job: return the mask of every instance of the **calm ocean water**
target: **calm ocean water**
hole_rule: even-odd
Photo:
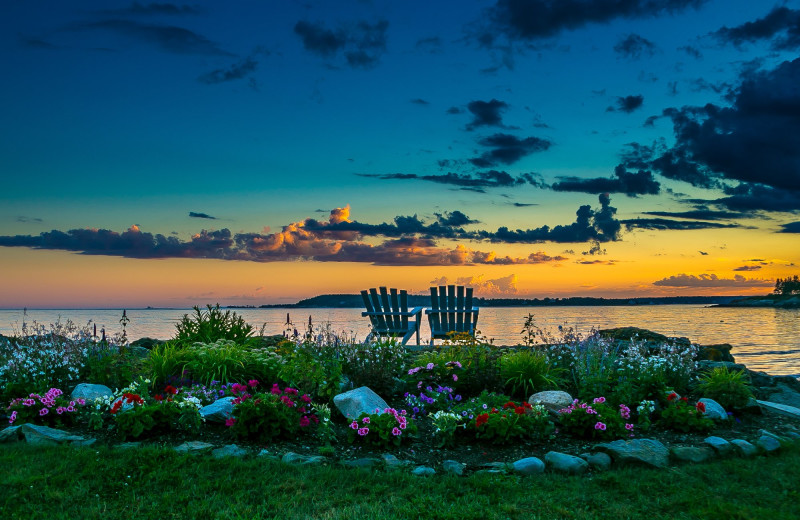
[[[559,325],[570,326],[585,334],[593,328],[606,328],[632,326],[644,328],[670,336],[684,336],[699,344],[731,343],[736,360],[753,369],[773,374],[800,377],[800,310],[724,308],[713,308],[700,305],[659,305],[655,306],[587,307],[481,307],[478,323],[480,332],[500,346],[520,343],[523,324],[528,313],[534,314],[537,325],[554,331]],[[265,334],[280,334],[284,329],[287,312],[298,329],[304,330],[310,315],[315,327],[329,322],[333,330],[354,333],[358,339],[363,339],[369,331],[369,321],[361,316],[362,309],[236,309],[249,323],[259,328],[265,323]],[[131,321],[127,328],[129,338],[133,340],[143,337],[167,339],[174,335],[176,322],[191,310],[179,309],[133,309],[126,312]],[[45,324],[68,319],[80,325],[92,321],[100,331],[103,327],[112,334],[120,330],[121,310],[28,310],[26,320]],[[0,334],[10,334],[22,325],[23,310],[0,310]],[[426,319],[422,326],[422,341],[430,338]]]

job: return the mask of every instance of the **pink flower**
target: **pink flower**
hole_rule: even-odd
[[[17,416],[17,410],[13,411],[9,419],[9,423],[12,424],[16,420]]]
[[[593,403],[597,404],[606,402],[605,401],[605,398],[601,396],[602,397],[598,397],[593,400]]]
[[[434,363],[429,363],[426,365],[426,369],[428,370],[432,370],[434,367],[435,366]]]
[[[626,429],[630,431],[633,430],[634,426],[633,424],[627,423],[626,422],[625,427]]]
[[[287,387],[284,390],[284,392],[288,395],[298,395],[298,390],[293,388]]]
[[[63,407],[61,407],[59,406],[56,411],[58,415],[60,415],[67,410]]]
[[[270,393],[277,395],[282,393],[282,392],[277,383],[273,384],[273,385]]]
[[[398,436],[401,435],[402,432],[399,428],[395,427],[392,429],[392,433],[394,436]]]
[[[236,419],[234,418],[228,418],[227,420],[226,418],[225,424],[227,427],[231,427],[232,426],[236,423]]]
[[[357,431],[360,436],[366,436],[369,432],[369,428],[363,427],[365,428],[359,428]]]
[[[306,394],[303,394],[300,398],[302,401],[306,403],[310,403],[311,402],[311,398]]]
[[[71,405],[66,408],[66,411],[71,412],[75,412],[75,410],[74,406]]]
[[[40,408],[39,415],[42,416],[46,415],[49,413],[49,409],[47,408],[42,408],[41,410]]]
[[[367,416],[362,419],[362,423],[367,424],[371,423],[370,422],[370,417]]]
[[[453,381],[458,381],[458,376],[455,374],[453,374]]]
[[[595,429],[597,430],[604,431],[606,430],[606,426],[605,424],[601,422],[597,422],[595,425]]]
[[[350,424],[351,429],[358,429],[358,424],[356,420],[352,420],[354,421]]]
[[[77,401],[78,404],[82,406],[85,405],[85,399],[83,398],[78,398]]]
[[[299,425],[301,427],[305,427],[309,426],[310,422],[309,418],[307,416],[303,416],[300,418]]]
[[[253,379],[248,381],[248,385],[252,388],[255,388],[259,383],[257,380]]]

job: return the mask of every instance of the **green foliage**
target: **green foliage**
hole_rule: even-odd
[[[217,303],[215,306],[207,305],[207,310],[202,312],[198,306],[193,307],[195,313],[190,317],[187,313],[176,326],[177,331],[174,340],[180,343],[189,344],[198,342],[211,343],[221,340],[228,340],[243,344],[247,343],[255,332],[252,326],[247,323],[244,318],[229,310],[222,312]]]
[[[218,340],[212,343],[195,343],[187,348],[185,354],[185,363],[182,370],[194,381],[210,384],[213,380],[223,384],[254,379],[262,381],[276,381],[283,359],[272,349],[250,349],[231,340]]]
[[[485,390],[500,390],[503,386],[499,369],[500,350],[485,341],[477,333],[474,337],[464,333],[451,333],[449,338],[433,352],[427,352],[419,356],[414,363],[418,366],[433,363],[438,366],[444,366],[449,362],[457,362],[461,364],[461,369],[457,381],[444,382],[440,384],[453,387],[458,393],[475,395]]]
[[[776,283],[774,293],[783,295],[800,294],[800,278],[797,274],[792,277],[788,277],[784,279],[778,278],[776,279]]]
[[[725,410],[744,407],[754,394],[747,373],[741,370],[730,370],[725,366],[714,368],[699,376],[698,389],[704,397],[717,401]]]
[[[432,425],[434,429],[433,433],[435,445],[439,448],[452,447],[455,443],[456,434],[459,428],[463,429],[463,425],[466,424],[461,416],[453,412],[440,410],[430,415]]]
[[[310,397],[306,394],[300,395],[296,389],[288,387],[282,390],[275,384],[271,392],[252,395],[242,391],[234,401],[233,418],[227,422],[232,434],[238,437],[251,439],[260,442],[269,442],[274,439],[281,438],[293,439],[299,433],[308,431],[310,425],[320,422],[312,408]]]
[[[630,409],[622,403],[616,409],[608,404],[603,396],[592,400],[592,404],[576,400],[568,407],[559,411],[559,420],[565,432],[578,438],[609,440],[632,436],[634,427],[630,420]]]
[[[118,434],[125,439],[136,439],[145,435],[150,436],[173,430],[178,430],[195,432],[199,430],[202,421],[197,408],[192,405],[170,400],[164,400],[160,402],[147,402],[140,404],[131,400],[132,408],[116,412],[114,419]]]
[[[417,428],[413,420],[403,413],[387,407],[382,413],[363,413],[351,422],[348,437],[350,443],[356,442],[374,445],[385,448],[393,446],[397,447],[416,434]]]
[[[676,393],[671,393],[668,397],[668,404],[661,412],[658,424],[663,427],[688,433],[689,432],[706,433],[710,431],[714,428],[714,424],[712,420],[704,417],[701,409],[703,409],[702,403],[699,403],[694,406],[688,404],[688,400],[684,397],[679,399]]]
[[[319,344],[312,339],[308,339],[286,349],[282,349],[278,352],[283,356],[284,362],[279,371],[279,378],[283,381],[305,393],[313,395],[324,400],[330,400],[338,394],[343,373],[341,360],[336,354],[336,350],[333,346],[325,344]]]
[[[81,380],[114,388],[119,388],[129,385],[134,379],[137,374],[141,372],[145,364],[145,360],[131,353],[128,348],[121,351],[114,348],[97,349],[86,356],[81,372]]]
[[[513,396],[526,399],[535,392],[558,388],[563,381],[564,369],[552,366],[544,352],[525,350],[518,350],[501,355],[499,362],[501,378],[504,382],[504,388],[506,392]]]
[[[144,366],[144,370],[147,378],[153,381],[155,386],[161,386],[171,377],[180,376],[189,359],[188,346],[174,340],[170,340],[161,344],[153,346],[148,357],[145,361]]]
[[[83,399],[71,400],[65,396],[62,390],[56,388],[52,388],[42,395],[32,393],[25,397],[13,399],[5,409],[5,413],[9,416],[8,424],[15,424],[31,423],[59,428],[65,425],[72,425],[75,421],[77,415],[86,404]]]
[[[367,385],[377,393],[383,395],[391,394],[396,387],[395,377],[404,370],[406,354],[405,347],[395,339],[378,339],[378,340],[361,343],[354,342],[340,346],[339,351],[342,362],[342,370],[356,388]]]
[[[477,439],[490,441],[496,444],[505,444],[526,439],[542,438],[553,432],[553,425],[548,416],[547,410],[541,405],[532,406],[526,401],[519,405],[512,401],[508,401],[499,409],[494,407],[475,416],[467,422],[467,432],[473,433]]]

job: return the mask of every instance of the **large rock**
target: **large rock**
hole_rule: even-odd
[[[206,421],[211,422],[223,423],[232,416],[234,406],[232,401],[236,398],[229,396],[216,400],[215,402],[200,408],[199,413]]]
[[[545,456],[545,463],[548,470],[558,473],[580,475],[587,471],[589,466],[587,462],[579,457],[554,451],[550,451]]]
[[[21,425],[7,427],[0,431],[0,443],[15,442],[23,440]]]
[[[795,409],[800,408],[800,393],[783,384],[779,384],[774,387],[768,389],[762,389],[762,394],[766,395],[767,399],[762,400],[770,403],[774,403],[790,407]],[[760,400],[758,404],[763,404]]]
[[[667,467],[669,462],[669,451],[661,442],[651,439],[642,438],[644,439],[623,440],[619,440],[609,443],[597,444],[596,449],[607,453],[619,464],[626,464],[643,465],[651,467],[662,468]]]
[[[188,441],[174,448],[173,447],[174,451],[181,453],[200,454],[205,453],[211,451],[215,446],[212,444],[200,441]]]
[[[778,451],[781,447],[780,441],[773,436],[764,434],[759,437],[756,441],[756,446],[762,450],[767,453]]]
[[[704,417],[717,421],[721,421],[728,420],[729,418],[725,409],[717,402],[709,398],[702,398],[697,402],[703,403],[705,407]]]
[[[728,455],[733,453],[734,447],[726,440],[722,438],[715,436],[710,436],[704,439],[705,444],[712,448],[718,455],[723,456]]]
[[[589,454],[585,457],[581,456],[587,461],[591,468],[601,471],[606,471],[611,467],[612,461],[611,457],[607,454],[602,452],[597,452]]]
[[[411,472],[412,475],[417,476],[430,476],[436,473],[435,469],[427,466],[416,466]]]
[[[248,451],[240,447],[235,444],[226,445],[221,448],[214,449],[211,453],[214,458],[223,458],[230,457],[241,458],[247,455]]]
[[[110,397],[113,396],[112,390],[108,387],[104,385],[82,383],[77,385],[75,389],[71,392],[71,397],[73,400],[81,398],[85,399],[89,403],[93,402],[96,398]]]
[[[534,475],[543,473],[545,470],[545,463],[537,457],[528,457],[516,461],[512,463],[513,472],[523,475]]]
[[[557,411],[567,407],[573,402],[573,398],[569,393],[562,391],[543,391],[535,394],[531,395],[528,401],[530,405],[541,404],[550,411],[557,412]]]
[[[382,413],[384,409],[389,407],[385,400],[384,400],[368,387],[364,386],[335,396],[333,400],[336,407],[344,416],[350,419],[358,418],[363,413]]]
[[[91,439],[78,435],[71,434],[68,432],[44,426],[27,423],[20,426],[21,430],[26,442],[33,445],[57,445],[61,444],[84,445],[91,444]]]
[[[451,474],[459,476],[463,475],[466,465],[463,463],[453,460],[445,460],[442,464],[442,469],[444,473]]]
[[[730,441],[740,456],[748,457],[755,456],[758,452],[757,448],[754,445],[747,441],[742,439],[735,439]]]
[[[304,455],[293,452],[286,452],[281,459],[281,462],[291,465],[318,465],[326,463],[327,459],[322,455],[312,456]]]
[[[705,447],[675,447],[670,450],[673,459],[682,462],[699,463],[707,461],[714,457],[714,452],[711,448]]]
[[[699,346],[697,356],[698,361],[699,360],[735,362],[735,360],[731,353],[732,346],[729,344],[716,344],[712,345],[703,345]]]

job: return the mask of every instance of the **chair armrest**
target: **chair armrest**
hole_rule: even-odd
[[[435,310],[431,308],[426,308],[425,311],[426,314],[441,314],[461,312],[470,312],[474,314],[479,312],[479,308],[475,307],[470,308],[472,309],[451,310],[447,309],[437,309]]]
[[[365,311],[361,313],[362,317],[371,316],[407,316],[409,317],[414,316],[420,313],[423,307],[418,307],[411,311],[399,311],[391,312],[375,311],[371,312]]]

